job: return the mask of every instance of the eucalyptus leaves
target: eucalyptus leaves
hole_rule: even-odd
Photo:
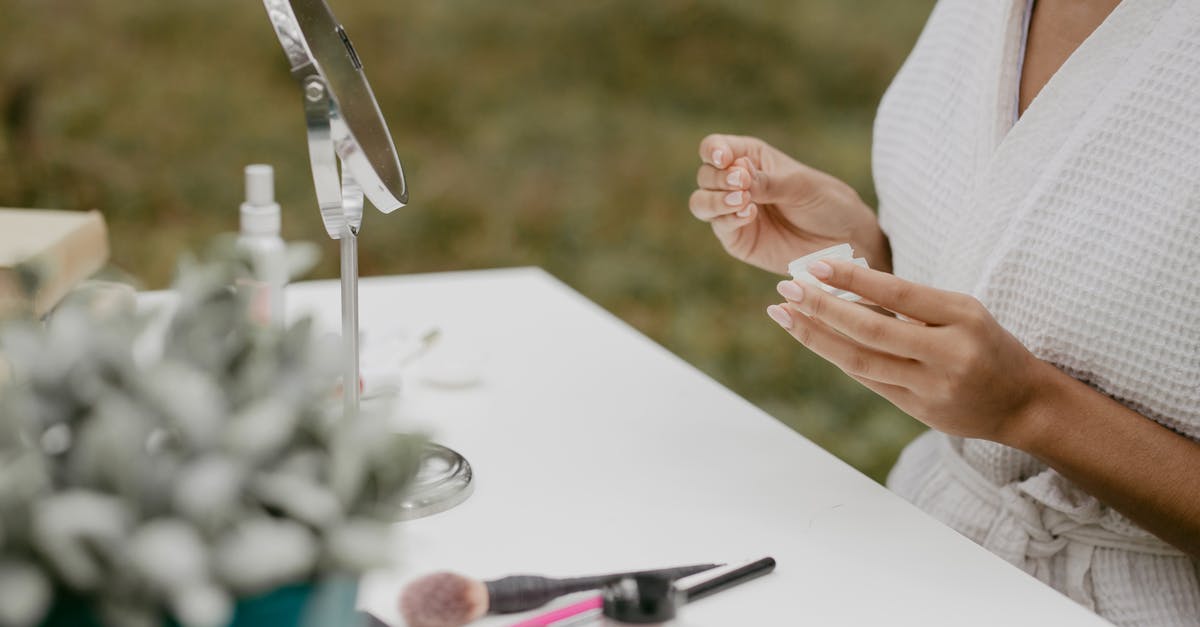
[[[230,287],[246,276],[246,266],[222,245],[212,261],[183,263],[177,283],[178,302],[164,330],[154,316],[67,303],[46,322],[10,321],[0,326],[0,352],[10,372],[0,394],[0,625],[37,625],[63,589],[87,596],[107,625],[158,626],[167,612],[186,626],[222,625],[228,622],[234,598],[331,572],[358,573],[386,559],[389,527],[402,491],[416,469],[423,440],[393,433],[383,412],[366,409],[354,420],[343,419],[335,391],[338,349],[315,338],[308,320],[280,330],[248,321],[244,296]]]

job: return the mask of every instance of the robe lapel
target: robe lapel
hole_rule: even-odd
[[[1173,0],[1143,0],[1122,3],[1061,67],[1014,125],[1012,121],[1019,82],[1018,72],[1024,0],[1011,1],[1003,37],[994,45],[995,70],[989,76],[999,77],[992,89],[983,90],[989,100],[981,105],[974,190],[957,213],[938,265],[940,276],[933,282],[941,287],[982,296],[990,269],[1013,241],[1013,224],[1038,206],[1039,193],[1060,174],[1058,169],[1076,143],[1092,129],[1087,125],[1117,103],[1130,84],[1129,75],[1137,73],[1136,58]]]

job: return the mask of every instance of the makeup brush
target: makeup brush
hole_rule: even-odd
[[[674,568],[583,577],[557,579],[531,575],[514,575],[491,581],[481,582],[458,574],[447,572],[436,573],[414,580],[402,592],[400,598],[400,611],[409,627],[460,627],[487,614],[506,614],[534,609],[560,596],[582,591],[598,589],[610,581],[636,575],[655,575],[671,579],[678,579],[720,566],[716,564],[700,564]]]

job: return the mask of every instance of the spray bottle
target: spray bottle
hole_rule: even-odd
[[[243,288],[250,290],[250,314],[252,318],[265,324],[283,325],[284,316],[284,287],[288,280],[286,246],[281,236],[281,210],[274,197],[273,169],[270,165],[254,164],[245,167],[245,202],[240,205],[240,233],[237,246],[250,258],[253,280]]]

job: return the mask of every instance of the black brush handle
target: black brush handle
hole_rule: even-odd
[[[489,597],[488,614],[503,614],[521,612],[539,607],[560,596],[582,591],[599,589],[612,580],[638,575],[654,575],[674,580],[711,569],[720,565],[714,564],[699,564],[690,566],[644,571],[626,572],[584,577],[557,579],[533,575],[514,575],[491,581],[485,582]]]
[[[686,602],[691,602],[772,572],[777,564],[774,558],[767,557],[694,584],[681,591],[686,597]]]

